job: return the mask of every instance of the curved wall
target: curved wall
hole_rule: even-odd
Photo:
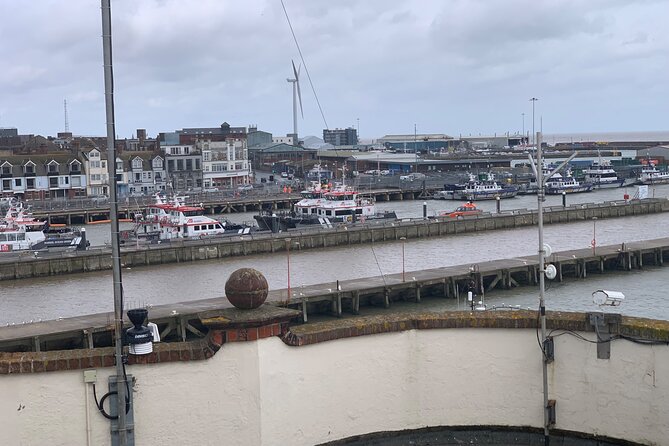
[[[136,444],[261,445],[312,445],[372,432],[416,429],[428,426],[502,425],[542,427],[541,356],[534,329],[465,329],[414,330],[349,338],[290,348],[278,336],[254,341],[225,343],[210,360],[128,366],[128,372],[137,379],[134,389]],[[550,397],[557,400],[557,428],[619,438],[645,444],[668,445],[669,425],[665,420],[669,407],[669,357],[666,346],[646,346],[623,341],[612,342],[610,360],[597,359],[596,346],[567,335],[555,338],[556,361],[549,366]],[[109,445],[109,422],[97,413],[91,393],[87,400],[81,371],[37,373],[0,376],[0,424],[3,430],[3,444],[40,445],[86,445],[86,404],[90,411],[92,445]],[[112,368],[98,368],[98,399],[102,392]]]

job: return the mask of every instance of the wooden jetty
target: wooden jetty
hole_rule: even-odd
[[[418,303],[424,298],[465,298],[470,289],[479,296],[483,291],[490,293],[495,289],[537,285],[539,270],[537,255],[443,267],[405,273],[403,278],[402,273],[291,288],[289,296],[287,289],[271,290],[268,299],[270,304],[301,310],[301,322],[307,322],[310,314],[325,314],[340,317],[345,313],[358,314],[361,307],[372,306],[389,308],[396,301],[412,301]],[[0,327],[0,351],[37,351],[108,346],[112,343],[113,313],[105,313],[56,320],[24,323]],[[651,240],[567,251],[552,254],[546,261],[556,266],[558,273],[555,280],[560,281],[570,278],[583,278],[608,271],[626,271],[643,268],[644,264],[661,265],[669,258],[669,238]],[[150,307],[149,314],[151,321],[158,324],[162,340],[182,341],[190,337],[204,337],[206,329],[200,322],[200,315],[208,311],[231,306],[224,297]]]

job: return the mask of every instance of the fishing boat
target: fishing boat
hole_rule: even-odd
[[[481,178],[469,173],[469,182],[462,184],[455,184],[445,185],[444,190],[438,192],[432,197],[436,199],[444,199],[474,201],[510,198],[515,197],[519,191],[514,187],[505,187],[498,184],[493,173],[488,173]]]
[[[644,185],[663,184],[669,183],[669,171],[661,171],[656,168],[654,163],[649,161],[645,167],[643,167],[640,175],[637,180]]]

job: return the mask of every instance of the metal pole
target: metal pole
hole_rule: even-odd
[[[293,141],[293,145],[297,145],[298,143],[297,128],[297,79],[291,81],[293,85],[293,116],[294,126],[293,124],[294,136],[295,140]]]
[[[286,240],[285,238],[286,243],[287,255],[287,289],[288,299],[292,298],[291,297],[291,293],[290,274],[290,245],[291,239],[287,238]]]
[[[525,134],[525,125],[524,120],[525,112],[521,113],[522,117],[522,132],[523,138],[524,140]],[[521,142],[523,142],[523,146],[525,145],[524,142],[524,141],[521,140]]]
[[[119,446],[127,446],[127,438],[125,402],[127,397],[126,392],[126,383],[123,365],[123,348],[122,341],[123,319],[123,290],[122,286],[117,194],[116,173],[115,130],[113,90],[112,48],[111,27],[111,9],[110,0],[101,0],[102,19],[103,49],[105,93],[108,165],[109,185],[109,197],[111,228],[112,262],[114,302],[114,332],[116,373]]]
[[[401,237],[402,243],[402,282],[405,282],[405,237]]]
[[[414,142],[415,162],[415,166],[414,171],[417,172],[418,172],[418,162],[417,145],[417,141],[416,124],[414,124]]]
[[[534,97],[533,96],[530,100],[532,103],[532,132],[533,140],[532,142],[536,149],[535,128],[535,103],[538,99]]]
[[[593,217],[593,230],[592,249],[593,255],[596,255],[596,225],[597,217]]]
[[[550,440],[549,436],[548,389],[548,383],[547,362],[543,348],[545,344],[546,334],[545,295],[545,270],[544,266],[545,258],[545,253],[543,239],[543,202],[545,198],[543,172],[541,167],[542,163],[541,133],[537,132],[536,136],[537,146],[537,181],[539,188],[537,196],[538,198],[538,216],[539,250],[538,254],[539,268],[540,294],[541,345],[542,351],[543,391],[544,429],[544,436],[545,446],[549,445]]]

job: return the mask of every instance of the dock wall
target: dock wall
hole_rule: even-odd
[[[122,266],[129,267],[186,262],[285,251],[289,245],[294,249],[325,249],[329,247],[398,240],[402,238],[413,239],[446,236],[472,232],[523,227],[537,224],[537,211],[517,210],[466,218],[459,220],[448,218],[423,219],[380,224],[361,224],[345,227],[291,231],[276,234],[262,233],[216,239],[177,241],[166,244],[137,247],[123,247],[122,252]],[[98,248],[82,252],[26,254],[9,258],[0,258],[0,280],[7,280],[112,269],[111,250]],[[555,224],[597,219],[644,215],[669,211],[669,199],[647,199],[628,202],[617,202],[549,208],[544,211],[544,224]]]
[[[132,381],[135,444],[206,444],[257,446],[321,444],[372,433],[445,426],[480,428],[488,426],[539,430],[543,423],[542,361],[536,338],[537,312],[505,312],[473,314],[460,312],[368,317],[273,330],[275,325],[210,330],[207,340],[157,344],[153,354],[139,357],[131,354],[127,372]],[[669,429],[665,419],[669,406],[669,358],[666,345],[649,346],[621,339],[611,342],[610,359],[598,359],[595,333],[587,328],[586,313],[548,313],[549,328],[581,336],[555,336],[555,361],[548,365],[550,399],[556,401],[556,423],[551,433],[557,444],[602,445],[621,444],[607,439],[622,439],[639,444],[667,445]],[[87,432],[93,445],[110,445],[109,422],[98,413],[90,385],[84,382],[83,369],[96,370],[97,398],[106,392],[108,377],[114,373],[112,348],[36,353],[0,353],[0,413],[4,444],[86,445]],[[618,330],[628,336],[645,334],[656,340],[667,340],[667,322],[622,317]],[[559,431],[581,432],[592,437],[573,443],[560,441]],[[515,441],[504,444],[530,444],[525,434],[518,434]]]

